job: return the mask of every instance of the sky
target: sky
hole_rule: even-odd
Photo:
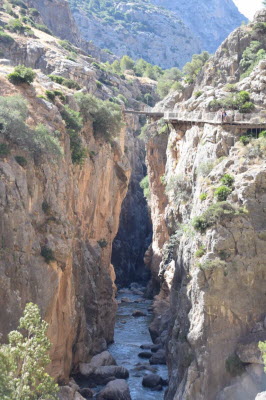
[[[250,19],[252,19],[256,11],[262,8],[262,0],[234,0],[235,3],[241,12]]]

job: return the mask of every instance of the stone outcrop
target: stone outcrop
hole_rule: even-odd
[[[152,248],[157,250],[154,255],[150,254],[149,264],[153,265],[154,278],[160,276],[160,293],[154,305],[156,317],[151,327],[152,339],[167,346],[170,376],[169,387],[166,396],[167,400],[229,400],[243,399],[252,400],[264,389],[265,379],[262,362],[257,346],[260,340],[265,340],[265,328],[264,323],[266,303],[263,283],[266,277],[265,246],[266,167],[265,162],[266,149],[265,138],[259,138],[254,130],[250,145],[244,146],[238,138],[247,132],[245,128],[204,123],[172,123],[167,137],[156,133],[156,123],[150,124],[147,157],[151,194],[151,212],[154,230]],[[172,93],[157,107],[182,112],[198,111],[200,116],[207,112],[210,100],[225,98],[228,88],[226,79],[217,86],[214,81],[217,70],[211,68],[213,61],[218,69],[219,61],[222,68],[234,60],[235,68],[232,74],[240,70],[240,61],[244,50],[249,46],[251,31],[253,40],[259,40],[260,35],[254,27],[258,21],[265,21],[265,11],[259,13],[253,23],[232,33],[205,67],[194,86],[187,86],[182,94]],[[255,123],[264,117],[265,88],[264,84],[266,64],[263,59],[245,79],[239,81],[239,75],[235,75],[235,92],[247,90],[254,105],[254,116],[248,120]],[[216,197],[215,190],[222,185],[221,178],[228,173],[233,179],[232,187],[223,200]],[[245,31],[248,39],[238,47],[239,53],[232,58],[228,55],[219,59],[222,49],[237,51],[236,36]],[[194,89],[202,92],[199,97],[192,95]],[[236,119],[239,112],[231,110],[227,114],[235,113]],[[263,50],[266,43],[261,39]]]

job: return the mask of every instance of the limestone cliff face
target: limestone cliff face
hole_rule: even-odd
[[[265,377],[262,360],[258,348],[258,341],[266,339],[265,311],[266,307],[265,290],[266,266],[265,262],[266,202],[266,166],[265,161],[266,149],[265,138],[258,138],[259,131],[254,130],[252,142],[245,147],[239,140],[240,136],[247,133],[247,129],[234,126],[213,125],[206,123],[197,124],[183,122],[170,125],[170,131],[166,139],[155,124],[150,126],[147,156],[151,192],[151,207],[155,209],[152,215],[155,232],[153,243],[159,255],[153,261],[161,280],[161,290],[154,307],[157,315],[150,329],[155,339],[158,335],[168,349],[168,363],[170,374],[169,388],[166,396],[166,400],[253,400],[265,387]],[[205,68],[195,87],[187,87],[183,94],[172,94],[158,106],[169,110],[175,108],[181,112],[198,112],[198,117],[204,119],[210,100],[228,97],[228,86],[211,84],[209,78],[216,76],[210,66],[214,59],[219,66],[218,56],[223,48],[232,49],[235,45],[236,31],[224,43]],[[264,104],[266,92],[264,85],[266,63],[263,59],[254,69],[248,77],[236,83],[234,91],[247,90],[255,106],[254,114],[247,119],[254,122],[264,120]],[[215,190],[222,185],[221,178],[228,173],[233,179],[231,190],[224,199],[216,199]],[[240,68],[240,62],[244,49],[250,45],[248,40],[239,53],[235,71]],[[265,12],[257,14],[257,21],[265,21]],[[203,91],[199,98],[192,95],[193,89]],[[235,114],[235,118],[241,117],[239,112],[231,110],[228,114]],[[249,35],[253,24],[245,28]],[[253,39],[258,37],[253,29]],[[221,59],[221,66],[226,65]]]
[[[84,135],[87,147],[94,150],[96,155],[93,159],[88,157],[83,167],[72,167],[69,152],[69,140],[60,116],[55,106],[49,106],[35,97],[33,90],[24,88],[19,91],[29,102],[29,117],[32,123],[42,122],[61,132],[65,155],[60,164],[44,162],[36,166],[29,155],[18,148],[12,147],[11,155],[1,160],[1,296],[2,302],[1,323],[1,333],[6,334],[16,326],[26,302],[33,301],[39,305],[43,315],[49,324],[49,336],[53,345],[51,352],[52,362],[52,374],[61,380],[68,379],[71,368],[104,346],[112,340],[115,310],[113,282],[115,277],[110,261],[111,255],[111,244],[118,228],[121,203],[126,193],[130,170],[128,161],[119,148],[112,149],[110,144],[98,143],[94,140],[91,126],[84,127]],[[47,264],[41,254],[41,249],[44,245],[54,252],[55,261]],[[1,86],[0,95],[19,93],[1,77]],[[14,159],[14,155],[22,155],[28,159],[27,167],[21,167]],[[45,214],[42,204],[48,204],[49,212]],[[104,239],[105,247],[99,245]]]

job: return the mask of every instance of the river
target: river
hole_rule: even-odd
[[[140,296],[129,291],[122,291],[123,293],[119,292],[117,297],[118,303],[124,296],[133,302],[121,302],[119,305],[116,320],[114,342],[108,349],[116,360],[118,365],[127,368],[129,372],[128,384],[130,389],[132,400],[162,400],[164,397],[164,390],[160,391],[153,391],[142,386],[142,379],[145,374],[152,373],[147,370],[136,371],[136,365],[150,362],[146,359],[141,358],[137,356],[143,350],[139,347],[143,344],[152,343],[148,328],[153,314],[147,309],[152,305],[152,300],[147,300]],[[159,375],[164,379],[168,378],[167,365],[154,365],[155,373]],[[146,313],[146,316],[136,317],[131,316],[134,310],[140,310]],[[136,303],[133,301],[141,301]]]

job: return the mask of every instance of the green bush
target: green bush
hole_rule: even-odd
[[[143,190],[144,197],[148,200],[150,199],[150,193],[149,180],[148,176],[146,176],[141,180],[140,185],[140,186]]]
[[[232,189],[226,186],[220,186],[215,190],[214,194],[218,201],[225,201],[230,194],[231,194],[232,190]]]
[[[35,24],[35,26],[34,27],[39,30],[44,32],[52,36],[53,36],[53,34],[51,30],[45,25],[41,24]]]
[[[9,147],[6,143],[0,143],[0,157],[4,157],[8,156],[10,152],[10,148]]]
[[[225,186],[232,187],[234,182],[234,177],[229,174],[225,174],[221,179],[221,181]]]
[[[76,53],[77,51],[76,49],[69,41],[65,40],[59,40],[59,42],[58,43],[66,50],[70,52],[72,52]]]
[[[244,364],[240,359],[236,353],[234,353],[234,354],[228,357],[225,363],[225,366],[227,371],[230,375],[234,377],[242,374],[245,370]]]
[[[42,203],[42,209],[44,213],[45,214],[47,214],[48,215],[50,211],[50,206],[49,204],[45,199]]]
[[[52,249],[51,249],[47,246],[46,245],[41,247],[41,256],[45,259],[46,263],[50,264],[48,263],[55,261],[54,253]]]
[[[46,128],[43,124],[39,124],[35,129],[33,132],[33,139],[32,137],[33,142],[32,145],[34,149],[35,154],[38,155],[38,152],[41,151],[41,153],[46,154],[49,158],[54,159],[58,159],[62,157],[63,151],[59,141],[58,140],[53,134],[51,134],[47,127]]]
[[[69,133],[70,141],[71,156],[73,164],[83,165],[85,160],[87,156],[87,152],[86,148],[82,145],[82,141],[81,138],[77,132],[73,130],[69,130],[68,133]]]
[[[239,139],[240,142],[245,146],[250,143],[251,139],[252,139],[251,137],[246,135],[242,135]]]
[[[35,72],[30,68],[28,68],[23,65],[19,65],[13,69],[15,70],[7,76],[8,80],[15,85],[19,85],[20,84],[25,83],[29,84],[32,83],[35,77]]]
[[[14,40],[11,36],[4,32],[0,30],[0,44],[9,45],[11,45],[14,41]]]
[[[73,89],[80,90],[81,88],[79,84],[73,80],[71,79],[67,79],[63,77],[56,75],[49,75],[49,78],[53,81],[57,83],[65,86],[71,89]]]
[[[74,89],[79,90],[81,89],[80,85],[78,83],[71,79],[64,79],[63,83],[62,84],[70,89]]]
[[[198,91],[194,93],[194,95],[196,99],[200,97],[203,93],[203,91]]]
[[[205,201],[207,198],[207,193],[202,193],[199,197],[201,201]]]
[[[253,103],[250,100],[250,96],[248,92],[246,91],[241,91],[237,93],[232,93],[223,99],[218,99],[220,100],[215,99],[210,102],[208,106],[210,110],[215,111],[217,111],[222,108],[228,109],[237,110],[243,113],[248,113],[252,111],[255,107]]]
[[[195,257],[200,258],[206,253],[206,247],[204,246],[200,246],[196,252],[195,253]]]
[[[55,100],[55,96],[56,97],[54,92],[49,90],[45,90],[47,91],[45,93],[47,98],[53,102]]]
[[[259,137],[262,138],[266,138],[266,130],[265,130],[261,132],[260,131]]]
[[[39,11],[35,8],[29,8],[29,9],[28,11],[30,16],[33,17],[38,17],[40,15]]]
[[[27,161],[25,157],[21,156],[15,156],[15,159],[18,164],[22,167],[26,167],[27,165]]]
[[[89,94],[78,93],[75,97],[79,105],[81,114],[85,122],[89,120],[93,122],[93,128],[95,137],[103,137],[109,141],[119,133],[121,129],[123,124],[122,115],[121,111],[120,106],[109,101],[105,101],[98,99],[93,95]]]
[[[227,202],[219,202],[212,205],[201,215],[196,217],[192,221],[192,225],[195,230],[203,233],[210,227],[216,224],[221,218],[226,217],[234,217],[239,215],[243,215],[247,212],[244,209],[240,208],[237,209]]]
[[[239,111],[242,113],[250,113],[255,109],[255,105],[251,102],[245,102],[245,103],[239,106]]]
[[[226,263],[218,258],[216,258],[212,260],[207,260],[203,262],[198,264],[198,267],[202,270],[212,270],[220,268],[224,268],[226,267]]]
[[[10,19],[6,27],[9,31],[14,32],[19,34],[23,34],[25,31],[25,27],[21,20],[16,19],[12,19],[11,21]]]
[[[67,105],[66,104],[61,112],[61,115],[63,119],[66,123],[66,128],[77,132],[81,130],[83,125],[82,120],[80,113],[72,109]]]
[[[49,75],[49,78],[53,81],[59,84],[63,84],[63,83],[65,79],[65,78],[60,76],[54,75]]]

